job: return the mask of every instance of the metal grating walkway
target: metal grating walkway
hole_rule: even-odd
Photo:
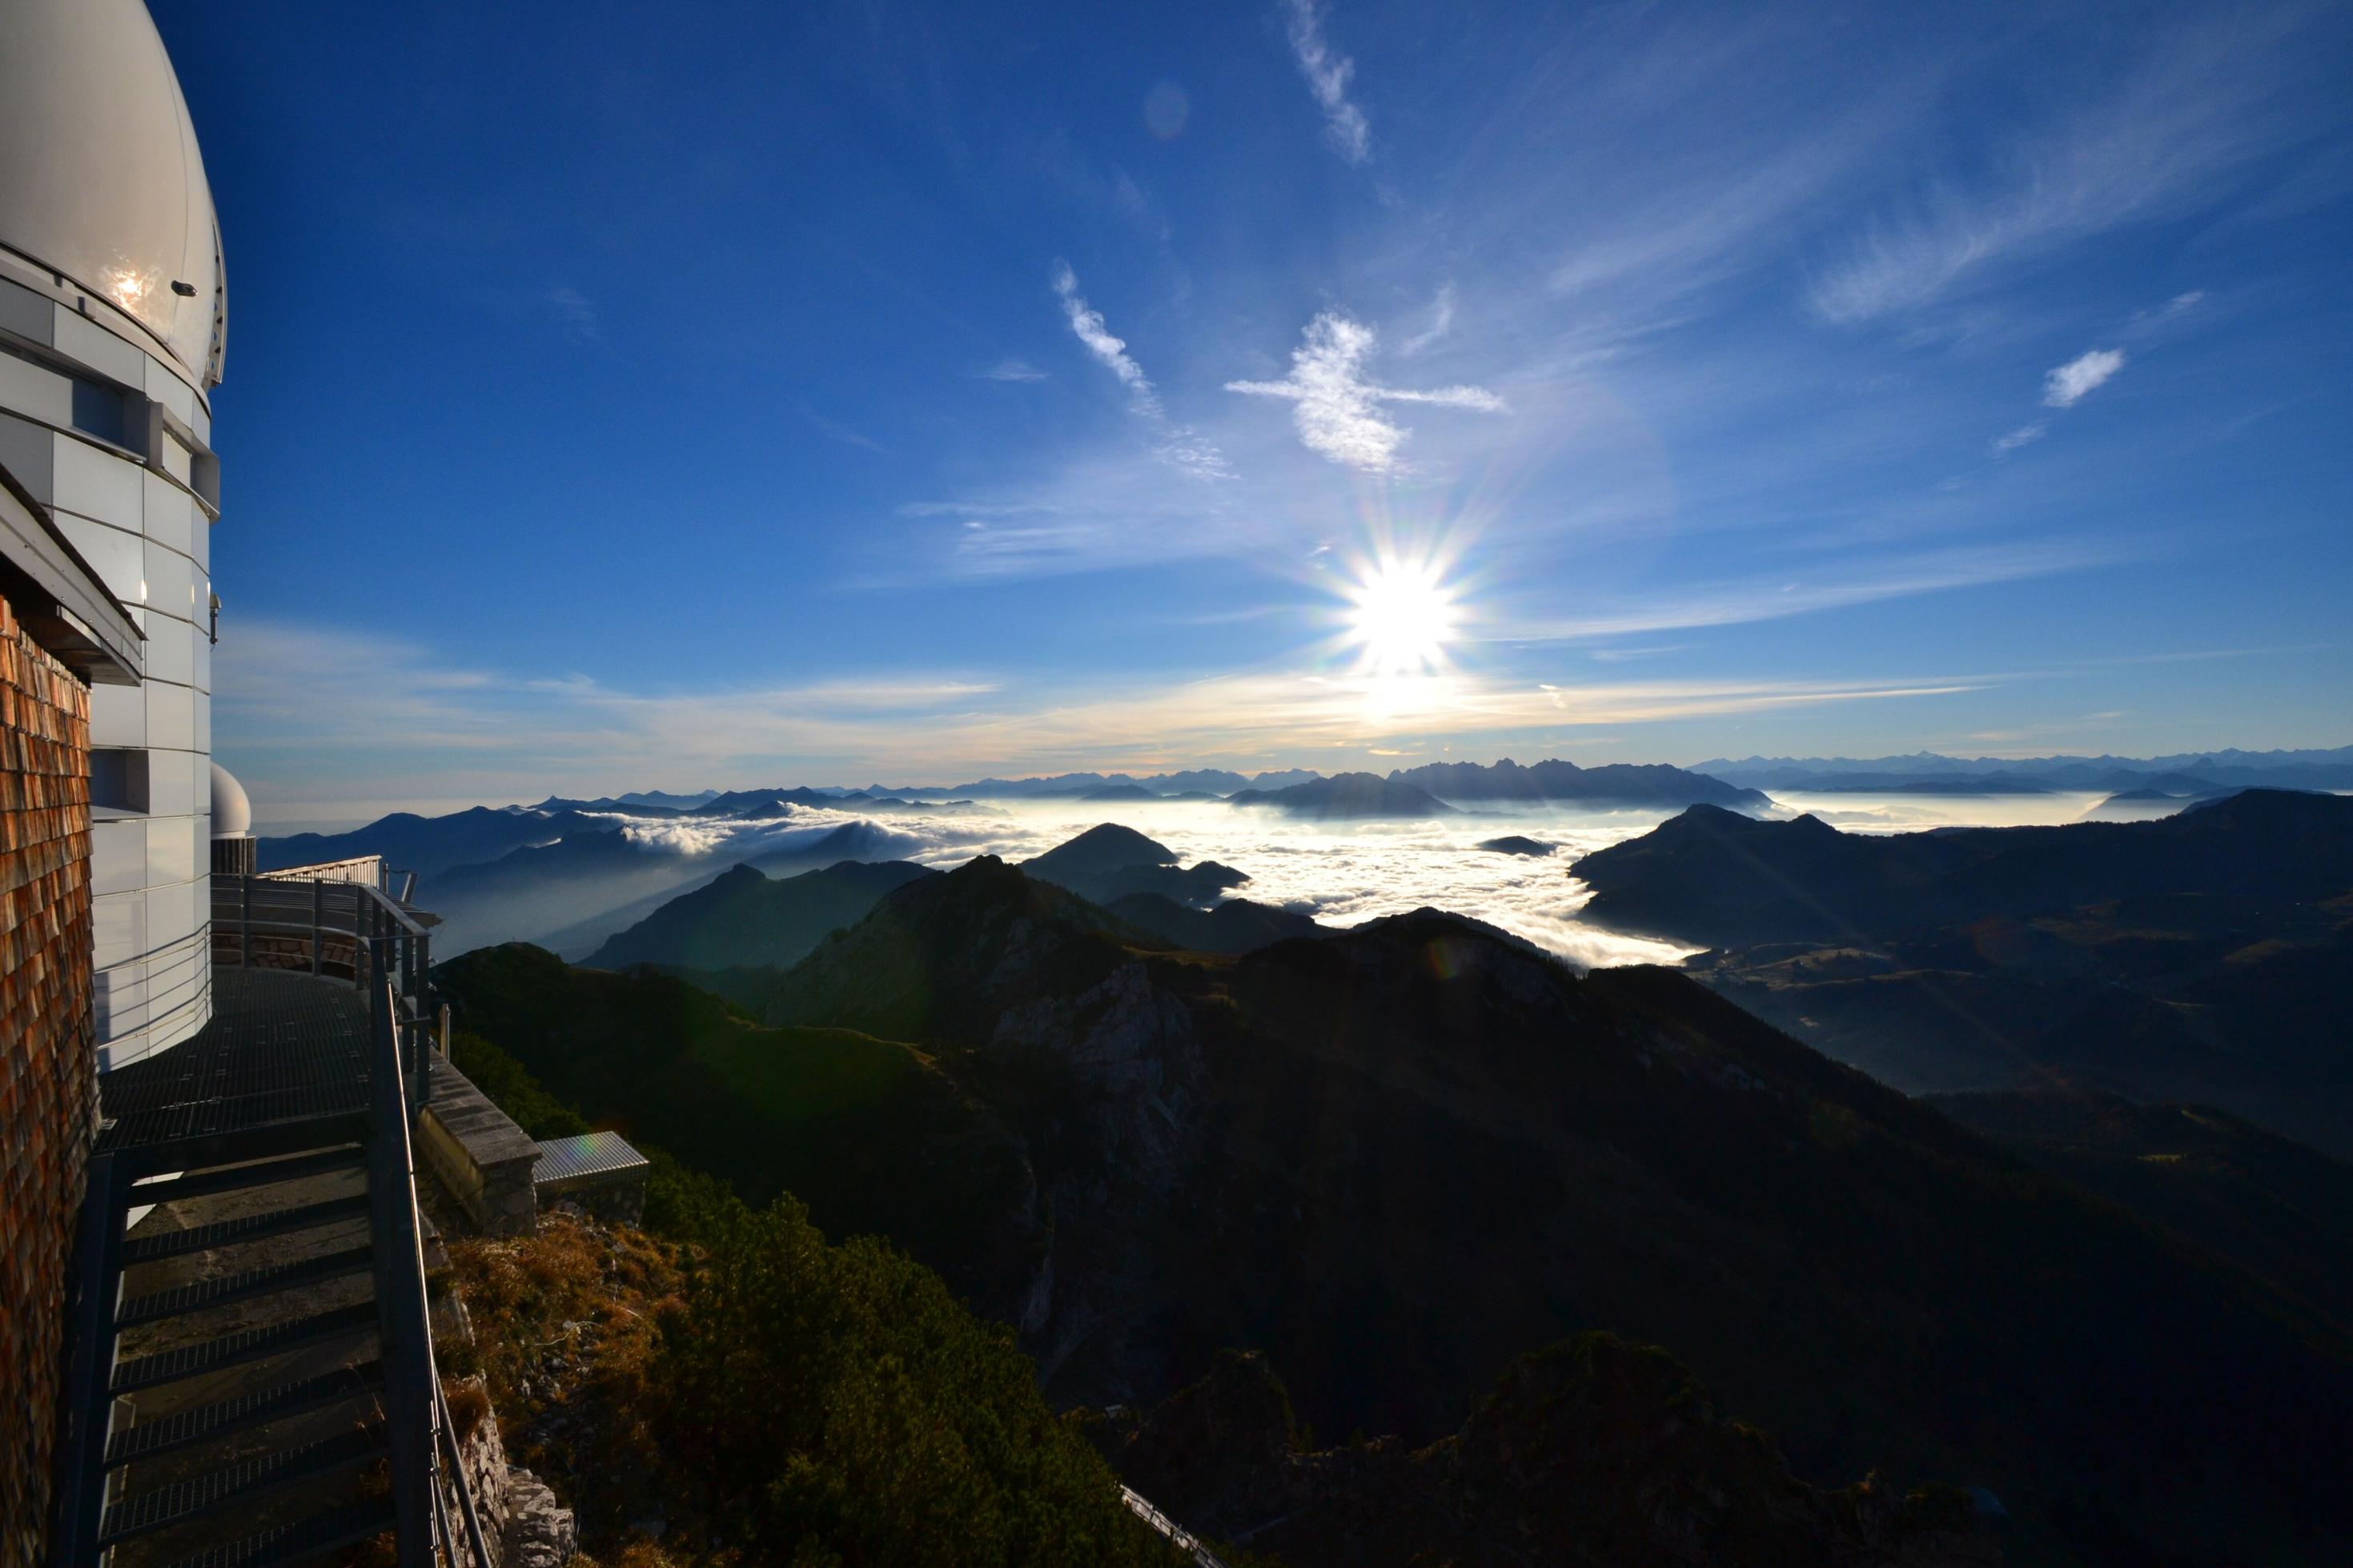
[[[214,1018],[195,1037],[177,1047],[104,1075],[103,1108],[108,1122],[98,1142],[101,1153],[222,1137],[291,1121],[364,1115],[367,1110],[370,1021],[365,997],[343,981],[294,973],[224,968],[214,971]]]

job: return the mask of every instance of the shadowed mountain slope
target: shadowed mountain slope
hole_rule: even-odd
[[[1155,893],[1136,893],[1116,900],[1107,906],[1110,913],[1180,948],[1205,952],[1240,953],[1293,938],[1322,936],[1329,931],[1307,915],[1245,900],[1227,900],[1206,910],[1191,909]]]
[[[1936,1097],[1930,1103],[2042,1169],[2061,1174],[2281,1289],[2324,1322],[2353,1323],[2353,1166],[2211,1107],[2134,1103],[2121,1096],[2053,1079],[2023,1089]]]
[[[480,950],[436,969],[459,1027],[490,1039],[591,1121],[678,1152],[756,1205],[788,1190],[828,1235],[887,1234],[935,1269],[986,1313],[1014,1321],[1033,1291],[1048,1234],[1021,1146],[997,1117],[920,1050],[845,1030],[759,1027],[715,998],[677,979],[641,969],[622,973],[569,966],[544,951],[521,943]]]
[[[2145,893],[2199,892],[2295,900],[2327,896],[2353,888],[2353,798],[2252,789],[2162,821],[2011,828],[1976,828],[1885,836],[1843,834],[1809,816],[1788,822],[1759,821],[1714,808],[1694,807],[1647,835],[1588,855],[1571,868],[1595,892],[1582,917],[1622,929],[1717,946],[1886,933],[1998,915],[2022,916]]]
[[[651,963],[710,970],[764,965],[788,969],[829,932],[860,919],[883,895],[910,881],[934,874],[929,868],[903,861],[846,862],[775,880],[750,865],[737,865],[704,886],[665,903],[644,919],[606,941],[584,963],[601,969]]]
[[[1827,1568],[1989,1568],[2003,1560],[1996,1530],[1971,1498],[1949,1487],[1903,1495],[1876,1476],[1831,1492],[1800,1481],[1763,1434],[1718,1415],[1703,1389],[1668,1352],[1596,1331],[1515,1360],[1458,1430],[1420,1449],[1388,1437],[1317,1451],[1306,1447],[1284,1388],[1260,1354],[1221,1354],[1207,1376],[1144,1414],[1120,1407],[1082,1425],[1124,1480],[1213,1539],[1239,1537],[1295,1568],[1409,1568],[1440,1563],[1483,1568],[1685,1568],[1691,1564],[1806,1564]]]
[[[1176,852],[1135,830],[1115,824],[1102,824],[1021,865],[1025,875],[1065,889],[1103,905],[1134,893],[1153,893],[1187,906],[1214,903],[1224,890],[1249,881],[1247,874],[1211,860],[1181,868]]]
[[[1811,819],[1767,825],[1695,808],[1646,837],[1582,858],[1575,869],[1598,889],[1584,918],[1720,945],[1689,962],[1689,972],[1769,1021],[1907,1092],[1960,1092],[2026,1086],[2048,1070],[2138,1100],[2215,1105],[2342,1157],[2353,1153],[2353,1058],[2343,1049],[2344,977],[2353,971],[2353,799],[2253,790],[2160,821],[1874,837],[1842,835]]]
[[[1799,1477],[1839,1485],[1870,1466],[1995,1490],[2043,1557],[2155,1561],[2213,1552],[2318,1562],[2353,1543],[2353,1511],[2337,1488],[2337,1414],[2353,1394],[2345,1326],[1994,1150],[1945,1118],[1828,1060],[1672,972],[1633,968],[1583,976],[1473,923],[1427,910],[1232,958],[1153,951],[1130,927],[991,860],[901,889],[785,977],[765,1005],[777,1023],[831,1024],[920,1041],[1021,1136],[1055,1221],[1050,1285],[1026,1335],[1053,1398],[1099,1404],[1155,1400],[1229,1345],[1263,1347],[1318,1428],[1399,1433],[1417,1444],[1457,1426],[1516,1351],[1598,1327],[1670,1345],[1729,1406],[1779,1436]]]

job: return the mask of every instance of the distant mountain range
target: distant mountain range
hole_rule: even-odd
[[[1271,807],[1296,816],[1313,819],[1411,819],[1456,815],[1455,809],[1411,784],[1367,773],[1346,773],[1279,789],[1241,791],[1227,798],[1229,805]]]
[[[1662,764],[1610,764],[1587,769],[1556,758],[1525,767],[1506,757],[1489,767],[1474,763],[1434,763],[1390,773],[1389,780],[1413,786],[1439,799],[1453,802],[1508,801],[1681,806],[1698,804],[1744,808],[1769,806],[1770,799],[1759,790],[1734,786],[1701,773]]]
[[[1884,789],[1896,779],[1920,781],[2011,778],[2027,780],[2052,789],[2118,791],[2142,787],[2151,774],[2189,775],[2201,784],[2316,789],[2353,789],[2353,746],[2327,749],[2254,752],[2235,749],[2137,759],[2112,756],[2054,755],[2038,758],[1964,758],[1927,752],[1865,760],[1844,758],[1718,758],[1693,764],[1694,772],[1749,787],[1810,789],[1845,787],[1822,781],[1841,779],[1853,787]]]
[[[633,806],[697,815],[724,815],[771,801],[818,807],[843,807],[892,801],[928,805],[950,799],[1082,799],[1097,801],[1143,801],[1177,797],[1229,797],[1248,792],[1268,794],[1326,781],[1326,776],[1306,768],[1265,772],[1250,776],[1221,769],[1198,769],[1141,776],[1080,773],[1018,779],[990,777],[951,785],[777,786],[681,795],[646,791],[587,800],[552,796],[531,810],[612,810]],[[1769,804],[1761,793],[1666,764],[1607,764],[1588,769],[1558,759],[1525,766],[1506,757],[1493,764],[1436,763],[1389,773],[1386,777],[1446,801],[1592,802],[1626,805],[1689,804],[1759,806]]]

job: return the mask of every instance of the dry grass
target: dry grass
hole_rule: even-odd
[[[659,1514],[659,1451],[650,1428],[660,1409],[659,1391],[646,1375],[661,1312],[675,1303],[681,1279],[677,1249],[631,1228],[612,1227],[559,1210],[543,1215],[537,1235],[515,1239],[451,1239],[452,1279],[474,1324],[475,1345],[444,1350],[444,1372],[484,1373],[510,1458],[537,1473],[579,1517],[583,1544],[604,1561],[659,1568],[659,1553],[639,1565],[628,1554],[645,1541],[631,1524]],[[452,1417],[465,1423],[453,1396]]]

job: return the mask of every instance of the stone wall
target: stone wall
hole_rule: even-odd
[[[90,881],[89,691],[20,628],[12,607],[0,598],[0,1568],[28,1568],[45,1557],[70,1254],[96,1116],[96,1071],[91,990],[93,947]]]
[[[577,1555],[577,1533],[575,1514],[558,1503],[552,1490],[529,1469],[510,1463],[483,1379],[478,1375],[454,1386],[448,1395],[462,1467],[494,1568],[562,1568]],[[458,1496],[451,1489],[445,1500],[455,1531],[464,1532]]]

